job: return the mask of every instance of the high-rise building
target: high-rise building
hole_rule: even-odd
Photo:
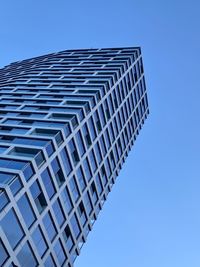
[[[68,50],[17,62],[0,69],[0,266],[36,267],[72,266],[107,197],[132,146],[148,114],[148,106],[141,53],[140,48],[124,48]]]

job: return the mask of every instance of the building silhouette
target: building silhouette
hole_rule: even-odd
[[[0,70],[0,266],[36,267],[72,266],[94,223],[100,211],[139,132],[149,112],[142,60],[140,47],[68,50],[13,63]]]

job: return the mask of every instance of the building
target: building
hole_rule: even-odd
[[[42,266],[46,267],[59,266],[72,266],[96,219],[135,140],[148,114],[148,103],[140,48],[125,48],[69,50],[17,62],[0,69],[0,241],[0,266],[11,267],[11,266],[26,267]]]

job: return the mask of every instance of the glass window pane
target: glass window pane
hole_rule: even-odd
[[[74,234],[77,239],[81,231],[80,230],[80,226],[79,226],[77,218],[75,214],[74,213],[70,221]]]
[[[29,244],[27,243],[26,243],[21,250],[17,256],[17,258],[19,262],[21,267],[25,267],[29,266],[33,267],[38,266],[36,259]]]
[[[85,152],[85,148],[81,134],[81,133],[79,130],[76,135],[76,139],[78,146],[79,151],[81,156],[83,156]]]
[[[49,255],[44,264],[45,267],[55,267],[56,266],[53,260],[51,255]]]
[[[65,243],[69,251],[71,251],[72,247],[73,249],[74,243],[71,233],[69,226],[67,226],[64,231],[63,234],[63,238],[64,236]]]
[[[62,170],[60,166],[60,164],[58,160],[58,158],[56,158],[52,161],[51,165],[53,169],[55,176],[56,179],[59,187],[62,185],[65,180],[65,178]]]
[[[92,139],[93,141],[96,137],[96,132],[94,127],[94,123],[92,117],[90,117],[88,121],[89,125],[89,127],[91,134]]]
[[[9,256],[4,246],[3,245],[2,241],[0,239],[0,266],[3,266],[4,262],[5,263]]]
[[[48,212],[43,219],[43,223],[45,227],[47,233],[50,240],[51,242],[54,239],[57,233],[56,229],[53,222],[51,215]]]
[[[71,212],[72,208],[73,208],[71,199],[68,191],[66,187],[61,193],[62,198],[64,203],[64,206],[68,214]]]
[[[80,166],[76,173],[78,179],[79,185],[82,191],[85,189],[86,185],[86,184],[83,172],[81,167]]]
[[[56,200],[53,205],[52,208],[53,206],[54,213],[58,223],[60,227],[61,227],[65,220],[65,217],[60,204],[59,200]]]
[[[1,223],[2,228],[12,248],[14,249],[23,237],[24,235],[24,233],[20,224],[17,218],[13,209],[11,209],[5,216],[2,220]]]
[[[88,214],[89,214],[89,216],[92,211],[92,206],[90,198],[88,193],[87,192],[84,196],[84,205]]]
[[[70,151],[74,165],[76,165],[79,161],[80,160],[79,157],[76,146],[75,147],[75,143],[73,139],[71,141],[70,139],[69,145],[68,143]]]
[[[76,182],[74,177],[73,176],[70,180],[69,184],[70,188],[71,191],[69,192],[73,192],[72,193],[75,203],[77,201],[80,195],[78,189]]]
[[[10,188],[12,192],[12,193],[14,196],[19,192],[22,187],[22,183],[19,177],[16,177],[14,181],[10,184]]]
[[[58,261],[61,267],[62,266],[63,266],[64,263],[66,259],[66,255],[65,254],[62,246],[60,240],[58,240],[54,248],[55,253],[57,257]]]
[[[6,193],[5,192],[0,190],[0,211],[4,209],[4,208],[9,202],[9,200]]]
[[[84,170],[85,170],[86,179],[89,181],[92,177],[91,171],[89,165],[87,158],[83,161]]]
[[[36,247],[40,256],[42,257],[46,251],[47,249],[47,245],[43,235],[40,228],[38,226],[34,232],[33,231],[32,237]]]
[[[38,209],[39,213],[43,213],[42,212],[45,208],[47,205],[47,203],[43,193],[41,190],[41,189],[37,180],[32,184],[32,186],[30,188],[31,193],[36,205]]]
[[[65,148],[60,152],[62,153],[60,153],[62,160],[63,164],[67,175],[69,175],[72,170],[72,168],[69,158],[68,154]]]
[[[41,175],[43,183],[49,198],[50,199],[52,198],[56,191],[55,192],[55,187],[54,185],[48,169],[45,169]]]
[[[18,207],[25,222],[28,228],[32,225],[36,218],[35,219],[35,215],[32,209],[29,201],[25,193],[19,200],[17,203],[18,205]]]

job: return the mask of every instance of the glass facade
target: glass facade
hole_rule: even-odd
[[[0,242],[0,265],[4,267],[15,266],[20,267],[35,266],[48,267],[61,266],[72,267],[75,259],[80,253],[82,244],[86,242],[87,236],[97,218],[127,156],[149,112],[142,59],[140,48],[130,47],[126,48],[115,48],[68,50],[13,63],[0,70]]]

